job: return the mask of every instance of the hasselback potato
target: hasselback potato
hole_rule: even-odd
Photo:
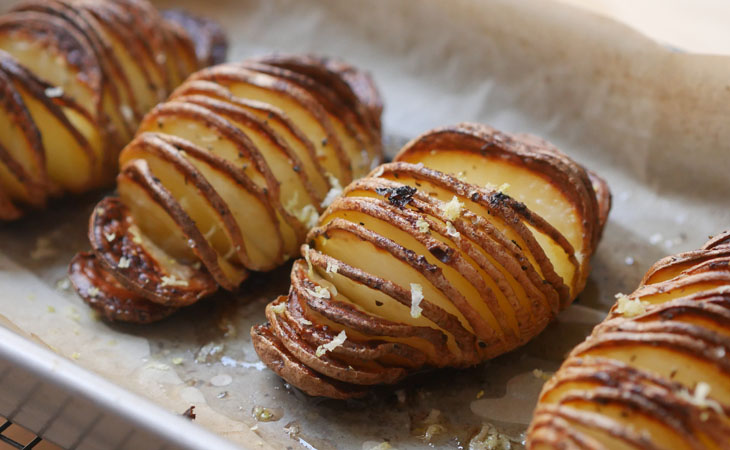
[[[165,102],[158,105],[142,119],[136,138],[119,154],[120,173],[117,179],[118,197],[108,197],[97,205],[90,220],[89,237],[93,252],[78,254],[70,266],[70,277],[81,296],[107,319],[144,323],[159,319],[214,292],[219,286],[233,291],[247,278],[249,271],[271,270],[295,255],[318,216],[352,178],[364,174],[381,161],[380,98],[370,76],[342,62],[317,57],[276,55],[215,66],[192,74]]]
[[[191,73],[224,57],[227,44],[220,28],[212,22],[175,11],[168,12],[165,19],[145,0],[29,0],[19,4],[12,11],[0,16],[0,191],[0,221],[17,219],[28,209],[44,207],[48,198],[66,193],[78,193],[111,184],[117,172],[117,158],[120,150],[131,139],[143,114],[164,98]]]
[[[664,258],[649,269],[636,291],[627,296],[620,295],[606,320],[595,327],[591,335],[572,351],[558,372],[544,386],[528,435],[528,447],[535,449],[569,448],[604,449],[727,449],[730,444],[730,285],[730,230],[708,241],[701,249]]]
[[[449,366],[465,368],[518,347],[539,333],[583,288],[589,271],[589,260],[597,245],[611,204],[606,184],[548,143],[532,136],[505,134],[483,125],[462,124],[428,132],[406,145],[392,163],[382,165],[365,178],[351,183],[323,214],[301,250],[304,258],[294,262],[289,293],[266,306],[267,323],[253,328],[250,334],[261,360],[290,383],[311,395],[344,398],[364,395],[370,385],[394,383],[416,370]]]

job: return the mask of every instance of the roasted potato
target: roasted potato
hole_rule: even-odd
[[[394,383],[413,372],[427,368],[470,366],[516,348],[538,334],[584,287],[589,269],[589,259],[595,250],[610,207],[610,195],[606,184],[548,143],[531,136],[505,134],[483,125],[462,124],[431,131],[408,143],[392,163],[380,166],[367,177],[351,183],[321,216],[301,250],[303,258],[294,263],[290,293],[266,306],[267,323],[253,328],[251,333],[258,355],[275,372],[310,395],[343,399],[366,394],[368,386]]]
[[[727,449],[730,442],[730,267],[730,230],[712,239],[700,249],[664,258],[651,267],[635,292],[626,296],[621,294],[605,321],[595,327],[591,335],[572,351],[558,372],[544,386],[528,435],[528,449],[570,448],[598,449]]]
[[[21,3],[10,12],[0,17],[0,83],[3,93],[0,108],[0,209],[0,220],[16,219],[29,209],[42,208],[49,198],[67,193],[79,193],[111,184],[116,174],[119,151],[132,137],[143,114],[164,98],[192,72],[224,56],[226,45],[221,29],[212,22],[175,12],[164,18],[145,0],[29,0]]]
[[[152,109],[141,121],[136,137],[119,155],[118,198],[107,198],[98,205],[90,221],[89,236],[93,252],[78,255],[70,267],[70,276],[80,295],[107,319],[144,323],[159,319],[214,292],[219,287],[234,291],[247,277],[250,271],[268,271],[294,256],[321,212],[342,191],[341,187],[382,160],[380,121],[382,106],[371,78],[342,62],[309,56],[280,55],[216,66],[194,73],[164,102]]]

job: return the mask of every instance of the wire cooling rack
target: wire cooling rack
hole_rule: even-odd
[[[11,421],[0,417],[0,450],[4,450],[6,448],[13,448],[23,450],[28,450],[34,448],[43,441],[40,437],[23,428],[13,424]],[[48,449],[57,447],[51,444],[46,445],[47,450]]]

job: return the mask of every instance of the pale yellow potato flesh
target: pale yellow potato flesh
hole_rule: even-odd
[[[94,117],[96,113],[98,94],[92,86],[80,82],[81,74],[71,65],[67,62],[64,56],[53,51],[54,47],[32,39],[23,33],[0,34],[0,49],[9,53],[22,65],[42,80],[55,87],[60,87],[63,93],[74,100],[77,104]]]
[[[271,267],[273,263],[279,260],[282,251],[283,243],[276,231],[278,225],[276,221],[270,217],[269,212],[259,199],[234,181],[226,174],[205,162],[186,154],[187,158],[214,188],[228,206],[241,231],[246,251],[251,262],[251,270],[266,270]]]
[[[323,237],[317,237],[315,248],[324,250],[325,245],[327,255],[345,263],[359,268],[365,272],[381,278],[386,279],[407,290],[411,289],[410,284],[420,284],[423,289],[423,295],[425,299],[458,318],[462,326],[469,331],[473,331],[469,322],[448,297],[433,286],[421,273],[396,258],[384,249],[376,248],[373,244],[361,240],[352,234],[342,230],[333,230],[328,233],[327,243],[322,245]]]
[[[327,134],[322,125],[312,113],[298,102],[282,93],[240,82],[223,83],[234,95],[243,98],[265,102],[284,111],[287,115],[309,139],[315,147],[317,156],[321,159],[322,164],[327,171],[342,181],[344,177],[337,157],[331,145],[327,146]]]
[[[85,152],[82,145],[56,117],[48,111],[45,105],[31,95],[22,86],[16,86],[41,134],[43,146],[45,150],[47,171],[50,178],[64,189],[74,193],[86,191],[93,180],[93,170],[95,166],[89,155]]]
[[[238,168],[242,169],[245,175],[255,183],[262,188],[266,187],[266,181],[262,173],[258,171],[252,160],[242,151],[237,147],[235,142],[218,130],[206,125],[202,119],[173,114],[157,117],[149,114],[140,125],[138,134],[145,132],[155,132],[179,137],[228,161]],[[126,164],[127,158],[121,157],[120,164]]]
[[[730,278],[725,260],[730,246],[721,240],[711,241],[700,249],[662,259],[651,268],[638,288],[628,296],[621,296],[604,323],[597,326],[588,338],[571,352],[564,365],[545,386],[536,410],[535,422],[528,431],[528,444],[544,440],[557,444],[563,435],[550,424],[554,415],[591,413],[611,420],[610,427],[592,425],[574,429],[583,435],[593,437],[607,448],[613,448],[615,441],[609,433],[633,432],[642,434],[648,442],[636,448],[698,448],[718,449],[726,447],[730,433],[730,373],[727,363],[729,328],[728,314]],[[660,409],[633,409],[631,404],[571,399],[571,395],[599,394],[602,389],[608,389],[618,398],[656,406]],[[681,421],[679,429],[672,420]]]
[[[503,185],[509,185],[503,190],[507,195],[527,205],[530,210],[535,212],[562,233],[575,250],[578,256],[586,253],[583,242],[584,232],[580,214],[566,196],[555,186],[546,180],[544,176],[521,166],[494,158],[489,158],[469,152],[433,149],[427,152],[415,152],[406,156],[405,161],[422,163],[428,167],[450,174],[466,182],[482,187],[488,184],[497,188]],[[582,258],[577,256],[580,263]]]

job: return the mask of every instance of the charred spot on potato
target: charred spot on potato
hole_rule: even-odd
[[[394,206],[401,208],[408,204],[412,200],[413,196],[417,191],[417,189],[413,187],[404,185],[396,188],[377,188],[376,193],[383,196]]]

